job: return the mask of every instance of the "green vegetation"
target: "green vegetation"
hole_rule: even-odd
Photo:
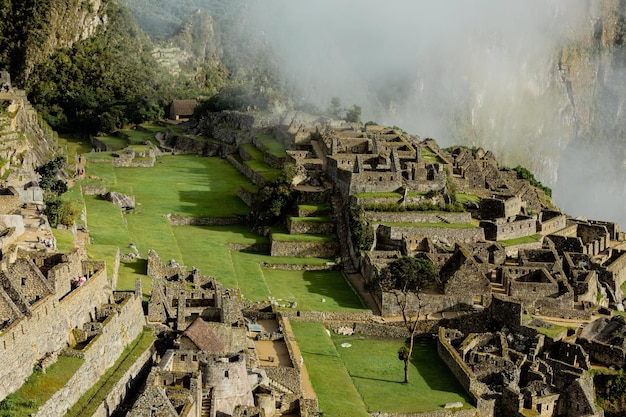
[[[546,195],[550,197],[552,196],[552,191],[550,187],[544,186],[541,182],[537,180],[531,172],[527,169],[519,165],[513,169],[517,174],[517,178],[527,180],[531,185],[540,189],[545,192]]]
[[[359,393],[356,389],[334,345],[326,333],[323,324],[317,323],[291,322],[291,324],[313,387],[318,397],[320,411],[326,416],[341,417],[369,417],[369,413]]]
[[[480,202],[481,198],[475,195],[461,193],[457,193],[456,196],[456,200],[458,203],[473,202]]]
[[[332,218],[328,216],[316,216],[302,217],[290,216],[289,219],[294,222],[313,222],[315,223],[328,222],[332,221]]]
[[[383,291],[399,291],[404,297],[395,297],[397,305],[400,309],[402,318],[408,334],[408,346],[403,345],[398,352],[398,358],[404,362],[404,383],[409,383],[409,362],[412,356],[418,322],[422,305],[420,294],[424,289],[432,287],[439,282],[439,277],[431,260],[425,257],[402,256],[387,265],[379,275],[367,284],[370,289],[379,288]],[[407,301],[409,294],[416,296],[416,306],[412,309]]]
[[[374,240],[374,231],[367,221],[364,216],[365,212],[362,206],[349,206],[348,211],[350,225],[351,239],[354,247],[360,250],[367,250],[371,247]]]
[[[153,335],[151,329],[144,329],[136,339],[127,346],[113,366],[109,368],[96,384],[81,397],[77,402],[66,414],[67,417],[87,415],[92,415],[108,394],[113,387],[125,373],[155,340]]]
[[[307,211],[325,213],[323,212],[327,212],[331,209],[329,205],[324,203],[319,203],[321,204],[302,204],[298,205],[298,209]]]
[[[334,235],[320,234],[296,234],[276,233],[272,233],[272,239],[276,241],[287,242],[327,242],[332,241],[337,239]]]
[[[297,302],[297,310],[314,311],[366,311],[360,299],[346,282],[340,271],[297,271],[263,268],[263,274],[272,297],[283,302]]]
[[[285,157],[286,155],[285,148],[284,144],[275,139],[272,135],[268,134],[263,134],[256,136],[261,144],[266,147],[268,152],[273,155],[277,157]]]
[[[388,340],[377,340],[355,336],[334,336],[333,341],[338,352],[369,412],[378,412],[408,414],[442,409],[443,404],[460,401],[465,408],[473,408],[471,398],[465,392],[443,361],[438,356],[436,346],[432,341],[424,342],[416,341],[410,361],[409,370],[409,382],[404,384],[399,376],[402,372],[402,362],[398,361],[397,348],[400,341]],[[352,345],[347,348],[342,347],[343,342]]]
[[[534,235],[517,238],[515,239],[501,240],[497,241],[504,246],[512,246],[521,244],[534,243],[538,242],[542,239],[540,234],[534,234]]]
[[[428,342],[417,342],[409,365],[410,379],[409,384],[404,384],[399,376],[402,372],[402,363],[397,360],[397,346],[401,341],[386,341],[364,338],[360,336],[328,336],[323,324],[315,323],[291,322],[298,343],[313,386],[318,396],[320,409],[325,415],[336,416],[367,416],[371,413],[380,412],[409,414],[442,409],[443,403],[461,401],[465,408],[472,408],[471,400],[438,356],[435,344]],[[342,347],[342,343],[349,343],[351,347]]]
[[[0,416],[6,417],[17,416],[27,416],[34,415],[38,408],[45,404],[54,394],[64,386],[67,381],[71,378],[84,362],[83,358],[79,358],[64,356],[59,356],[56,362],[46,369],[45,374],[40,369],[36,368],[33,373],[22,386],[20,389],[6,397],[0,404]]]
[[[284,223],[287,215],[293,210],[297,197],[297,192],[294,191],[286,178],[280,177],[274,181],[264,185],[254,197],[252,206],[253,208],[248,217],[248,221],[256,231],[259,227],[269,226],[275,226]]]
[[[56,241],[56,246],[59,252],[64,253],[69,251],[74,248],[74,236],[71,230],[53,228],[51,229]]]
[[[446,162],[442,159],[429,148],[425,146],[421,146],[421,151],[422,161],[429,163],[437,163],[442,164]]]

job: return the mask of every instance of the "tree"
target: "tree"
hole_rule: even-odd
[[[346,121],[353,123],[360,123],[361,121],[361,114],[362,110],[360,106],[353,104],[351,108],[347,110],[346,115]]]
[[[369,289],[378,288],[384,291],[393,293],[409,335],[408,346],[402,346],[398,352],[398,358],[404,362],[404,382],[408,384],[408,365],[411,357],[414,344],[414,338],[417,328],[422,304],[420,295],[424,289],[431,286],[439,281],[434,265],[428,258],[417,258],[409,256],[404,256],[388,264],[386,268],[382,270],[380,275],[370,283]],[[411,305],[408,301],[410,295],[414,295],[417,301],[415,305]]]

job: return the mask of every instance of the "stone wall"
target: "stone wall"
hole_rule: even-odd
[[[223,155],[225,147],[219,142],[207,140],[201,140],[186,136],[175,135],[167,131],[162,140],[160,141],[164,147],[168,148],[175,149],[176,153],[185,154],[195,154],[209,157],[212,156],[219,156]]]
[[[102,185],[83,185],[85,186],[81,186],[81,191],[83,195],[97,195],[106,194],[107,190],[106,191],[106,186]]]
[[[448,244],[461,243],[465,243],[469,244],[481,240],[485,240],[484,232],[482,228],[457,228],[435,227],[400,227],[380,225],[377,230],[377,235],[381,243],[399,245],[405,238],[409,246],[415,245],[419,245],[423,239],[427,237],[436,242],[447,242]]]
[[[295,220],[291,218],[288,218],[287,225],[290,234],[332,234],[335,230],[335,223],[331,221],[325,222],[307,221]]]
[[[32,314],[16,320],[0,334],[0,353],[3,359],[0,363],[0,399],[19,388],[30,374],[38,361],[48,353],[57,351],[66,346],[69,341],[70,331],[74,328],[79,328],[95,316],[96,307],[109,301],[112,293],[105,269],[94,274],[82,285],[58,301],[54,295],[47,296],[32,306]]]
[[[272,239],[271,244],[271,256],[307,257],[311,257],[332,258],[339,252],[339,245],[337,241],[305,242],[289,242],[277,241]]]
[[[537,231],[536,217],[525,217],[519,216],[513,221],[507,222],[503,219],[499,219],[495,221],[483,221],[479,224],[484,230],[486,239],[493,240],[507,240],[534,235]]]
[[[437,350],[439,356],[444,362],[466,392],[473,396],[471,389],[472,381],[475,380],[475,376],[469,367],[464,363],[462,359],[447,339],[447,329],[440,327],[438,334]]]
[[[140,294],[132,294],[121,305],[119,311],[113,310],[103,323],[102,331],[84,348],[84,363],[66,383],[64,387],[55,393],[37,412],[36,417],[55,417],[64,414],[90,387],[96,383],[109,367],[113,365],[128,344],[132,342],[141,332],[145,324]]]
[[[626,363],[626,353],[624,348],[618,346],[605,343],[594,340],[590,340],[578,338],[576,342],[578,344],[585,350],[591,359],[607,367],[613,367],[617,369],[622,369]]]
[[[389,413],[379,412],[371,413],[372,417],[477,417],[477,410],[473,408],[469,409],[446,409],[436,410],[418,413]],[[480,417],[489,417],[482,414],[479,414]]]
[[[265,182],[265,181],[261,174],[258,173],[248,166],[248,165],[240,163],[240,162],[230,154],[225,157],[235,168],[245,176],[253,183],[257,185],[262,186]]]
[[[19,195],[14,187],[9,187],[0,189],[0,214],[12,214],[17,212],[20,207]]]
[[[237,190],[237,194],[240,199],[247,205],[250,207],[252,206],[254,199],[255,193],[251,191],[247,188],[240,186],[239,186]]]
[[[465,311],[472,307],[473,303],[473,294],[459,295],[453,296],[440,294],[420,293],[421,306],[420,314],[426,315],[440,312],[459,311]],[[402,314],[395,295],[390,292],[383,292],[380,296],[381,315],[385,317],[398,316]],[[417,310],[417,297],[413,294],[409,292],[407,303],[407,312],[414,314]]]
[[[224,225],[229,225],[238,224],[242,223],[243,219],[239,217],[214,217],[216,218],[208,217],[186,217],[168,214],[165,215],[165,216],[169,223],[174,226],[189,225],[201,225],[205,226]]]
[[[566,215],[560,214],[548,219],[550,220],[540,221],[539,224],[538,231],[545,235],[551,234],[556,232],[566,227]]]
[[[137,384],[141,382],[142,376],[147,374],[154,363],[154,357],[156,350],[153,343],[139,357],[135,362],[113,386],[107,396],[98,407],[91,417],[109,417],[111,414],[129,394],[134,394],[138,388]]]
[[[471,214],[469,213],[432,212],[382,212],[366,211],[364,217],[370,222],[379,223],[383,222],[392,223],[406,223],[410,222],[419,223],[438,223],[443,222],[457,224],[471,223]]]

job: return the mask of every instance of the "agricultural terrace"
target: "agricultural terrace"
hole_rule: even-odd
[[[435,345],[432,341],[416,343],[410,365],[408,384],[404,384],[403,362],[398,359],[397,352],[403,341],[397,340],[379,340],[356,336],[329,335],[322,324],[312,323],[291,322],[292,327],[301,351],[314,388],[319,398],[320,409],[326,414],[334,416],[355,416],[378,412],[406,414],[410,414],[443,409],[446,403],[460,401],[465,408],[473,408],[472,401],[438,356]],[[336,390],[339,385],[342,389]]]
[[[117,249],[123,254],[132,252],[128,245],[134,243],[143,259],[121,261],[117,289],[133,290],[135,278],[142,279],[144,296],[149,296],[151,283],[146,274],[146,256],[149,249],[154,249],[165,262],[173,259],[189,268],[196,267],[204,274],[214,276],[227,288],[238,287],[246,298],[256,302],[271,298],[285,300],[285,305],[297,304],[299,309],[352,311],[363,309],[361,301],[337,271],[290,271],[262,268],[261,264],[287,264],[322,265],[332,261],[328,259],[308,258],[272,257],[266,254],[235,250],[231,245],[269,244],[268,239],[251,232],[242,219],[250,210],[236,195],[237,186],[252,187],[249,181],[224,159],[193,156],[160,156],[153,168],[113,167],[106,157],[108,152],[88,153],[85,179],[79,181],[64,197],[84,208],[90,241],[87,247],[90,258],[105,260],[111,277]],[[125,211],[98,196],[81,195],[79,185],[105,185],[108,190],[135,196],[136,209]],[[171,226],[165,214],[181,217],[241,217],[241,224],[222,226]],[[68,236],[58,234],[64,247],[69,246]]]

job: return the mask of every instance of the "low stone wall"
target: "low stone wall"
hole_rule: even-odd
[[[223,146],[218,142],[203,140],[198,140],[191,137],[174,135],[168,132],[165,136],[162,141],[163,146],[176,150],[176,153],[187,154],[195,154],[205,156],[219,156],[223,154]]]
[[[542,247],[542,242],[533,242],[531,243],[527,243],[509,246],[505,246],[505,252],[507,257],[517,257],[520,250],[541,249]]]
[[[168,213],[165,216],[169,223],[174,226],[191,225],[205,225],[209,226],[222,225],[226,225],[241,224],[243,221],[243,219],[239,217],[216,217],[212,218],[198,217],[190,217],[174,216]]]
[[[89,185],[85,186],[81,186],[81,191],[83,195],[97,195],[106,194],[107,190],[106,191],[106,186],[102,185]]]
[[[271,256],[305,257],[310,257],[331,258],[337,255],[339,249],[339,245],[337,241],[307,242],[286,242],[271,240]]]
[[[253,203],[254,199],[255,193],[242,186],[239,186],[237,192],[238,197],[248,206],[251,207]]]
[[[113,411],[117,408],[126,397],[130,390],[134,392],[137,388],[138,378],[143,374],[147,373],[154,363],[153,359],[156,351],[153,343],[148,347],[128,370],[124,374],[112,388],[107,396],[91,417],[109,417]]]
[[[235,168],[245,176],[253,183],[257,185],[262,186],[265,182],[265,181],[261,174],[258,173],[248,166],[248,165],[240,163],[238,160],[231,155],[227,155],[226,158]]]
[[[355,312],[328,312],[310,311],[291,310],[287,311],[281,311],[281,316],[295,322],[313,322],[324,323],[328,321],[349,322],[356,322],[367,321],[371,319],[372,315],[371,311]]]
[[[402,196],[396,197],[382,197],[378,198],[366,197],[359,197],[352,195],[350,198],[350,206],[377,205],[396,204],[400,204],[402,200]]]
[[[411,241],[421,241],[424,237],[428,237],[433,240],[442,242],[446,241],[451,244],[456,243],[472,243],[481,240],[485,240],[484,232],[482,228],[458,228],[436,227],[393,227],[380,225],[377,230],[378,238],[384,242],[399,241],[407,238],[411,244]]]
[[[400,212],[385,212],[367,211],[364,216],[367,221],[379,223],[381,222],[400,223],[406,223],[410,222],[419,223],[435,223],[444,222],[458,224],[471,223],[471,213],[433,212],[422,212],[418,211]]]
[[[300,413],[301,417],[319,417],[319,407],[317,399],[311,399],[305,398],[300,400]]]
[[[477,410],[473,408],[469,409],[446,409],[436,410],[419,413],[408,413],[404,414],[400,413],[389,413],[377,412],[369,414],[373,417],[476,417]],[[483,417],[482,415],[479,416]]]
[[[259,253],[263,253],[265,254],[270,253],[271,247],[271,243],[263,243],[241,244],[232,243],[228,244],[229,248],[233,250],[242,251],[254,252]]]
[[[290,234],[332,234],[335,230],[335,223],[330,221],[328,222],[300,221],[289,218],[287,222],[287,227]]]
[[[334,263],[328,263],[320,265],[312,265],[290,264],[278,264],[262,262],[260,265],[263,268],[283,270],[292,270],[311,271],[334,270],[340,269],[342,267],[338,264]]]
[[[156,161],[156,157],[152,157],[147,159],[127,158],[113,158],[112,163],[114,167],[131,167],[148,168],[153,168]]]

